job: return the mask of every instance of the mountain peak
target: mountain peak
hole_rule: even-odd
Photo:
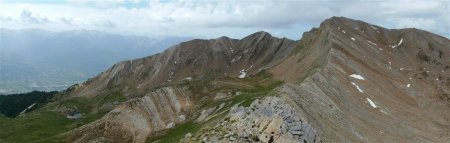
[[[321,27],[325,25],[327,25],[342,26],[347,25],[352,27],[356,27],[362,25],[367,25],[369,24],[363,21],[352,19],[344,17],[338,17],[334,16],[325,20],[321,23]]]
[[[273,37],[270,33],[263,31],[259,31],[257,32],[256,32],[247,36],[242,39],[244,41],[251,40],[249,41],[255,40],[260,41],[266,37],[271,38],[269,37]]]
[[[250,37],[257,36],[257,37],[270,36],[270,37],[273,36],[269,33],[265,31],[259,31],[254,33],[248,36]]]

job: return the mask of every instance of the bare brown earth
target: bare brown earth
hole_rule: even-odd
[[[222,37],[217,39],[188,41],[176,45],[162,53],[145,58],[121,62],[83,84],[75,85],[59,96],[59,101],[78,97],[87,98],[106,97],[115,91],[126,99],[99,120],[62,134],[67,142],[134,142],[159,141],[170,135],[166,131],[192,122],[199,124],[199,131],[192,130],[180,142],[352,142],[450,142],[450,39],[417,29],[387,29],[360,21],[339,17],[333,17],[322,22],[320,27],[304,33],[300,41],[276,38],[265,32],[258,32],[239,40]],[[285,81],[272,90],[269,83],[277,81]]]

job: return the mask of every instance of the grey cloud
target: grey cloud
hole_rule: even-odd
[[[72,18],[62,17],[58,19],[60,20],[60,21],[68,25],[73,25],[73,19]]]
[[[99,21],[98,26],[102,27],[111,28],[115,28],[116,26],[117,25],[109,20],[107,20],[105,21],[100,22]]]
[[[24,9],[21,14],[21,19],[25,22],[26,22],[34,24],[44,24],[49,22],[48,18],[44,17],[37,16],[33,15],[33,13],[31,11]]]

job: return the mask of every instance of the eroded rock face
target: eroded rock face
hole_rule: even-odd
[[[450,117],[449,106],[446,92],[450,87],[447,81],[450,75],[446,67],[450,62],[450,58],[438,55],[450,53],[450,40],[439,36],[415,29],[391,30],[372,25],[359,21],[343,18],[332,18],[322,23],[320,29],[311,31],[309,38],[311,42],[306,42],[304,50],[272,69],[278,78],[289,80],[296,79],[284,85],[280,91],[281,97],[285,98],[304,117],[318,130],[323,133],[322,139],[334,142],[446,142],[450,141],[449,121]],[[286,67],[297,70],[285,70]],[[313,65],[306,68],[302,65]],[[303,51],[309,55],[301,55]],[[306,73],[306,76],[296,73]],[[294,64],[297,60],[299,64]]]
[[[87,142],[99,140],[104,140],[107,142],[129,142],[142,143],[153,133],[160,130],[173,127],[177,124],[186,120],[186,116],[192,106],[192,102],[191,98],[192,94],[188,91],[174,87],[165,87],[148,94],[143,97],[131,100],[116,108],[99,120],[87,125],[81,127],[73,131],[69,132],[69,140],[76,142]]]
[[[190,135],[181,141],[183,142],[197,142],[201,141],[208,142],[271,142],[275,143],[298,142],[320,142],[319,133],[303,119],[299,117],[296,111],[282,99],[278,97],[267,97],[260,100],[256,100],[248,107],[244,107],[237,105],[233,106],[225,120],[219,123],[214,128],[207,128],[203,129],[194,136]]]

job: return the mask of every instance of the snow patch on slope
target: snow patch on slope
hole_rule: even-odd
[[[351,76],[350,74],[350,77],[361,80],[365,80],[364,77],[363,77],[360,75],[356,74],[352,74]]]
[[[368,40],[366,41],[369,42],[371,44],[377,46],[375,45],[378,45],[373,42]]]
[[[360,93],[364,93],[364,92],[356,83],[352,82],[351,81],[352,85],[354,85]]]
[[[238,78],[245,78],[246,74],[245,70],[243,68],[240,72],[240,74]]]
[[[371,99],[367,98],[366,98],[369,103],[373,108],[377,108],[377,107],[373,101]]]
[[[390,48],[395,48],[401,45],[403,41],[403,38],[401,38],[401,39],[397,45],[390,46],[392,47]]]

